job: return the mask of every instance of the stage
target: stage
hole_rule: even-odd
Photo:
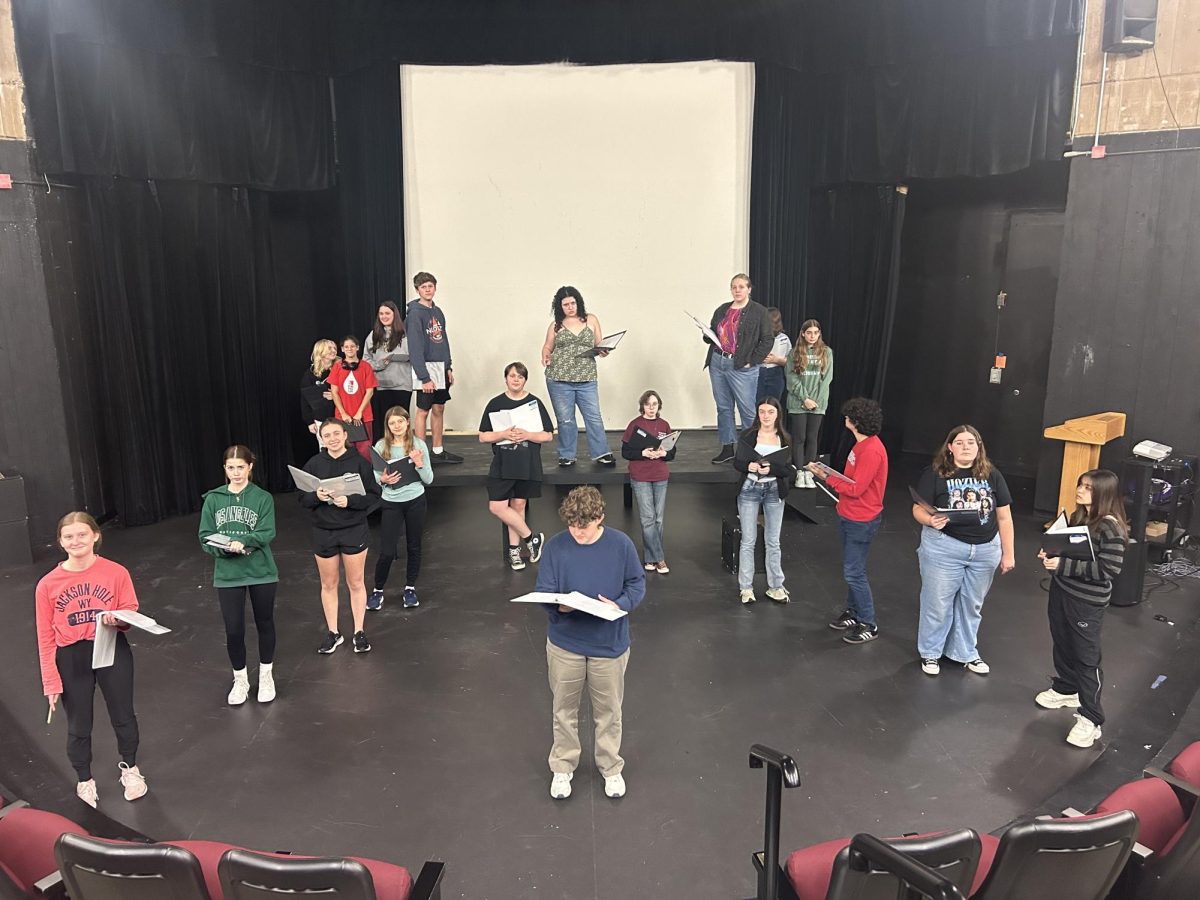
[[[908,513],[905,481],[895,477],[870,563],[882,635],[867,646],[848,646],[825,624],[843,600],[838,531],[786,515],[781,539],[791,604],[779,606],[763,597],[747,608],[738,603],[735,578],[720,566],[720,517],[733,515],[734,484],[672,483],[667,502],[666,546],[671,575],[649,575],[646,602],[634,613],[624,715],[627,797],[609,801],[591,760],[589,723],[581,727],[585,748],[569,801],[549,798],[550,695],[546,682],[544,615],[506,600],[533,588],[537,567],[511,573],[494,555],[495,529],[482,487],[447,485],[479,474],[470,463],[436,470],[417,609],[402,610],[397,589],[366,623],[374,651],[357,657],[346,644],[329,658],[315,653],[323,629],[306,518],[294,495],[277,495],[279,567],[277,701],[226,707],[230,679],[208,557],[197,547],[195,515],[105,534],[104,553],[130,567],[144,610],[175,630],[165,637],[134,636],[142,766],[152,790],[134,805],[120,799],[112,731],[98,710],[95,749],[101,815],[75,799],[62,716],[46,726],[32,616],[33,586],[53,561],[3,570],[0,607],[14,625],[7,665],[0,670],[0,781],[37,805],[63,813],[102,834],[125,828],[156,838],[214,838],[260,848],[376,857],[418,868],[423,859],[446,860],[445,896],[474,898],[731,898],[754,893],[750,856],[762,838],[763,774],[746,766],[749,744],[761,741],[794,755],[804,784],[783,797],[783,851],[864,830],[882,835],[967,825],[984,832],[1065,801],[1083,809],[1135,772],[1171,739],[1197,689],[1199,579],[1156,590],[1138,607],[1110,610],[1105,627],[1105,724],[1103,744],[1087,752],[1064,744],[1070,712],[1039,710],[1031,700],[1052,672],[1042,572],[1035,557],[1040,515],[1016,513],[1017,570],[997,580],[984,611],[980,648],[994,672],[983,678],[947,663],[936,680],[920,673],[914,646],[918,587],[917,530]],[[640,540],[635,511],[623,508],[617,470],[593,471],[583,462],[567,475],[604,484],[609,524]],[[551,486],[530,508],[539,529],[558,531]]]

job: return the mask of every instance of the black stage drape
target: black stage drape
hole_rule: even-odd
[[[298,420],[294,397],[315,330],[311,305],[296,302],[288,287],[313,295],[331,276],[314,265],[331,236],[313,231],[334,206],[328,192],[292,195],[202,185],[91,179],[85,183],[87,216],[95,266],[91,290],[98,333],[83,337],[103,407],[97,436],[109,470],[114,507],[125,524],[138,525],[197,509],[201,493],[221,483],[220,453],[231,442],[246,443],[259,455],[255,479],[270,490],[287,489]]]
[[[803,308],[796,321],[814,317],[821,323],[823,335],[835,354],[835,371],[821,444],[822,451],[833,451],[835,462],[843,459],[849,448],[839,411],[845,400],[861,395],[885,402],[883,394],[897,295],[900,236],[904,220],[905,193],[893,186],[847,184],[812,192]]]
[[[333,184],[333,130],[326,58],[327,11],[315,0],[265,0],[253,3],[196,2],[154,3],[143,0],[14,0],[14,20],[42,171],[243,185],[275,190],[320,190]]]
[[[344,330],[348,323],[368,323],[381,301],[394,300],[403,312],[406,300],[416,294],[405,281],[404,262],[403,180],[400,105],[400,78],[396,64],[386,61],[335,78],[334,84],[337,119],[340,212],[343,230],[346,279],[345,291],[331,310],[324,310],[327,319],[334,313]]]

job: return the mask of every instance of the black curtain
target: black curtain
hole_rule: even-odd
[[[403,312],[406,300],[415,295],[405,282],[402,155],[401,136],[400,76],[396,64],[385,61],[334,79],[337,125],[339,206],[343,232],[346,279],[344,294],[322,307],[322,327],[346,329],[352,323],[356,333],[364,332],[380,302],[393,299]]]
[[[267,0],[251,3],[193,0],[169,3],[133,0],[14,0],[14,20],[41,171],[245,185],[273,190],[320,190],[333,184],[333,139],[327,59],[330,12],[314,0]]]
[[[318,283],[333,276],[313,261],[332,236],[310,232],[333,207],[328,194],[292,196],[206,185],[90,179],[85,185],[95,282],[92,291],[99,331],[83,342],[93,377],[99,381],[104,413],[98,429],[116,513],[126,525],[146,524],[198,508],[201,493],[221,482],[220,453],[230,443],[248,444],[259,457],[255,480],[270,490],[286,489],[298,418],[291,402],[311,346]],[[299,239],[290,222],[302,220]],[[307,280],[302,294],[291,291]],[[307,268],[309,279],[296,277]]]
[[[810,211],[808,200],[811,183],[811,95],[807,78],[794,70],[766,63],[756,64],[750,197],[750,266],[756,302],[780,308],[786,331],[793,335],[799,325],[804,292],[805,254]]]
[[[843,460],[849,446],[839,411],[845,400],[862,395],[885,403],[884,389],[897,297],[900,239],[905,211],[905,192],[891,185],[845,184],[812,192],[811,196],[804,299],[797,323],[810,317],[820,321],[825,341],[833,348],[835,367],[821,449],[832,452],[836,461]]]

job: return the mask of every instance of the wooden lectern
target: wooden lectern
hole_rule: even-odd
[[[1069,514],[1074,510],[1076,486],[1080,475],[1098,466],[1101,446],[1125,434],[1126,414],[1119,412],[1106,412],[1078,418],[1070,419],[1059,425],[1044,429],[1044,437],[1065,441],[1057,509],[1066,510]]]

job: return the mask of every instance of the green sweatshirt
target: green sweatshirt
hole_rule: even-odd
[[[239,494],[233,493],[226,484],[205,493],[199,528],[199,539],[204,550],[215,558],[213,583],[216,588],[272,583],[279,581],[278,572],[270,547],[276,533],[274,503],[271,494],[250,482]],[[206,537],[216,533],[223,534],[242,543],[250,551],[247,555],[229,553],[204,543]]]
[[[794,370],[793,356],[789,355],[787,364],[784,368],[787,388],[786,406],[789,414],[825,414],[828,406],[830,386],[833,379],[833,350],[827,347],[827,367],[823,373],[819,365],[811,356],[807,361],[806,370],[803,374],[797,374]],[[794,350],[794,354],[808,354],[802,341]],[[812,399],[816,404],[816,408],[812,409],[805,408],[802,402],[806,399]]]

